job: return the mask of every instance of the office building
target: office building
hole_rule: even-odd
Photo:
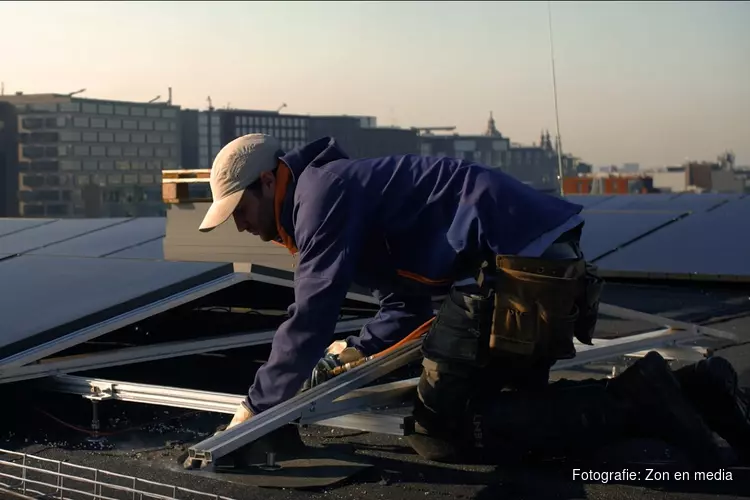
[[[420,137],[420,153],[425,156],[448,157],[479,163],[505,171],[510,163],[510,142],[497,129],[491,112],[484,135],[433,135],[432,129],[449,130],[455,127],[431,127],[420,129],[424,132]]]
[[[15,136],[12,140],[17,151],[16,155],[6,154],[5,176],[17,179],[16,199],[7,203],[17,208],[16,215],[26,217],[106,217],[162,215],[165,210],[161,197],[161,170],[178,168],[180,164],[180,141],[178,107],[163,103],[145,103],[114,101],[76,97],[71,94],[44,94],[26,95],[19,93],[11,96],[0,96],[0,101],[12,105],[12,111],[6,106],[3,116],[15,125]]]
[[[378,127],[375,117],[293,115],[266,111],[230,109],[210,109],[206,111],[182,110],[180,114],[182,137],[182,166],[187,169],[209,169],[221,148],[235,138],[251,133],[263,133],[276,137],[280,142],[283,150],[289,151],[317,139],[328,136],[335,137],[344,151],[352,158],[360,158],[419,152],[417,133],[413,130],[384,127]]]

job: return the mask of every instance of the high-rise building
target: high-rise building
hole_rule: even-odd
[[[18,154],[5,154],[5,177],[17,179],[15,199],[6,202],[8,214],[29,217],[106,217],[162,215],[165,210],[161,196],[161,170],[179,168],[181,152],[178,113],[179,107],[163,103],[139,103],[82,98],[66,94],[19,94],[0,97],[0,102],[6,102],[0,121],[10,122],[14,137],[10,141]]]

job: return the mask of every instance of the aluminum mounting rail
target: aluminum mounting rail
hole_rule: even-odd
[[[125,365],[211,352],[271,343],[276,329],[270,330],[197,339],[188,341],[164,342],[151,345],[131,347],[67,358],[55,359],[17,368],[6,374],[0,374],[0,383],[14,382],[64,373]],[[335,333],[354,332],[363,327],[370,319],[359,319],[338,322],[335,328]]]
[[[303,416],[303,412],[314,413],[318,405],[324,405],[351,391],[359,388],[421,357],[421,339],[410,342],[390,353],[354,368],[307,391],[298,394],[292,398],[230,429],[209,438],[189,448],[189,456],[185,463],[188,468],[204,468],[216,460],[261,437]]]
[[[40,387],[58,392],[81,395],[95,395],[104,400],[110,399],[119,401],[140,403],[229,414],[233,414],[244,397],[242,394],[231,394],[138,383],[65,375],[59,375],[40,381]],[[358,389],[332,402],[325,409],[303,423],[310,423],[364,408],[400,404],[410,395],[415,386],[416,378]]]

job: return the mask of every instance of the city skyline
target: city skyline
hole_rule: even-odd
[[[65,92],[86,88],[85,97],[147,101],[173,87],[175,105],[205,109],[208,95],[216,108],[275,109],[287,102],[284,113],[376,115],[379,124],[406,127],[455,125],[460,134],[481,134],[492,110],[499,130],[514,142],[532,144],[544,128],[555,134],[546,3],[376,3],[175,3],[48,3],[7,2],[0,4],[0,15],[10,28],[0,33],[0,43],[13,49],[21,39],[23,50],[6,50],[0,58],[0,80],[5,83],[5,94]],[[562,144],[564,150],[594,165],[638,163],[644,168],[693,160],[713,160],[726,149],[734,150],[739,165],[750,163],[750,85],[750,38],[742,32],[750,19],[750,3],[552,3]]]

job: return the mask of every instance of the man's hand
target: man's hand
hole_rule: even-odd
[[[227,430],[253,417],[254,415],[245,405],[244,403],[240,404],[233,417],[230,423],[225,430]]]
[[[319,360],[312,372],[310,379],[306,380],[303,386],[302,391],[310,389],[332,378],[331,372],[336,368],[351,362],[356,361],[364,357],[362,353],[356,349],[351,347],[346,347],[345,341],[339,341],[344,343],[343,348],[336,355],[331,352],[337,347],[336,342],[329,347],[326,356]]]
[[[346,340],[338,340],[340,341],[335,341],[326,349],[325,354],[328,355],[339,355],[342,351],[348,347]]]

